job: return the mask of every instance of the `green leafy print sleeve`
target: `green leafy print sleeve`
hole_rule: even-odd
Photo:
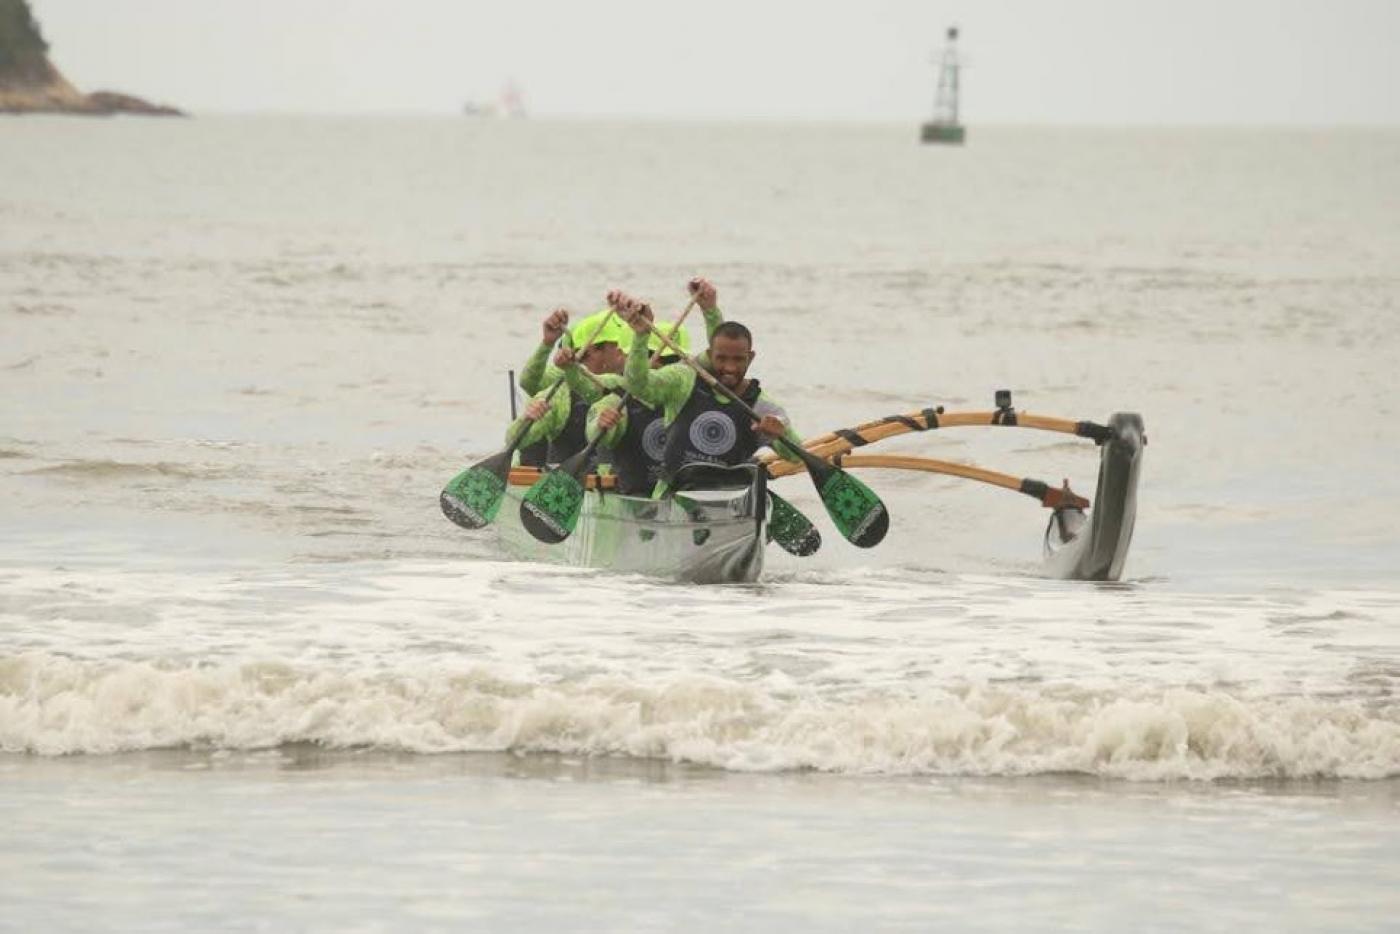
[[[536,348],[526,362],[520,374],[519,385],[525,393],[532,396],[546,387],[545,376],[552,345],[540,343]]]
[[[576,364],[562,370],[568,389],[575,394],[575,397],[591,404],[613,389],[623,387],[623,378],[615,374],[606,373],[602,374],[585,374],[581,364]]]
[[[648,352],[644,342],[636,342],[629,353],[624,374],[626,389],[643,402],[653,407],[661,407],[667,424],[673,421],[688,399],[694,386],[695,374],[685,363],[674,364],[651,370]]]

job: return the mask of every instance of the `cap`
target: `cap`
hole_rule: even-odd
[[[632,342],[633,331],[615,315],[608,319],[609,311],[604,310],[588,316],[574,324],[568,333],[569,343],[575,350],[580,350],[591,342],[595,344],[616,343],[624,350],[630,349]]]
[[[671,342],[687,353],[689,349],[689,340],[688,333],[684,325],[677,327],[675,322],[665,322],[657,324],[657,328],[669,338]],[[665,345],[657,335],[654,333],[649,335],[647,345],[649,350],[663,357],[676,355],[674,351]]]

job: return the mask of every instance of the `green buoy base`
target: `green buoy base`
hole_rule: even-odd
[[[921,140],[925,143],[938,143],[961,144],[965,141],[965,129],[962,125],[939,123],[923,123],[921,130]]]

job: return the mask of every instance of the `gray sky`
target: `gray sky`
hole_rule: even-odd
[[[778,118],[889,121],[917,120],[931,109],[935,73],[931,59],[948,24],[963,30],[965,123],[1400,124],[1400,0],[870,0],[866,2],[773,0],[578,0],[574,2],[431,0],[31,0],[59,68],[82,89],[114,88],[202,112],[456,112],[467,99],[491,99],[510,76],[520,82],[530,111],[538,115]]]

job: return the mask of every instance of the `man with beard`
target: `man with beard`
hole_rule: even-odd
[[[660,463],[662,481],[654,493],[664,492],[664,485],[685,464],[699,462],[733,466],[746,461],[761,447],[770,445],[776,437],[785,436],[796,446],[801,447],[801,438],[791,427],[785,410],[762,389],[758,380],[748,377],[748,369],[756,355],[751,332],[739,322],[728,321],[713,330],[704,365],[719,383],[749,405],[761,417],[755,422],[723,394],[712,389],[684,362],[651,369],[644,342],[634,339],[622,376],[627,390],[644,403],[661,410],[668,432]],[[620,296],[614,306],[638,336],[650,333],[651,308],[627,296]],[[777,449],[783,458],[796,459],[785,446]]]

